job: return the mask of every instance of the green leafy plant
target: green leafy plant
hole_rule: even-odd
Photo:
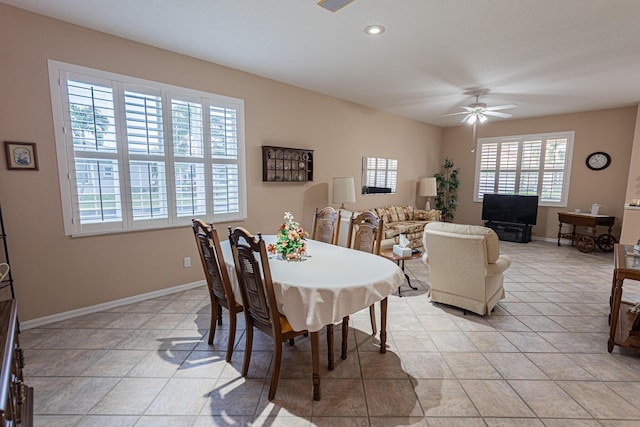
[[[457,192],[459,185],[459,178],[458,180],[459,169],[454,167],[454,162],[451,158],[446,158],[443,165],[443,172],[435,174],[437,185],[436,208],[442,212],[442,221],[449,222],[453,220],[455,211],[457,208]]]

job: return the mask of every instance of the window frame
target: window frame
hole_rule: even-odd
[[[538,168],[538,174],[539,178],[537,184],[539,200],[538,205],[552,207],[566,207],[568,203],[573,148],[575,135],[575,131],[563,131],[559,132],[555,132],[535,134],[514,135],[495,137],[478,138],[476,148],[476,159],[474,179],[474,187],[473,198],[474,202],[483,202],[483,197],[479,195],[480,179],[482,160],[483,146],[487,144],[498,144],[496,161],[494,189],[496,194],[520,194],[520,182],[522,170],[522,148],[524,143],[538,140],[542,141],[540,159],[540,164]],[[540,196],[543,183],[542,177],[545,171],[557,171],[557,168],[544,168],[546,141],[565,138],[567,142],[563,174],[561,197],[559,202],[544,200]],[[515,171],[515,192],[511,193],[499,193],[497,190],[499,186],[500,164],[500,148],[503,143],[513,143],[518,142],[518,156]],[[532,168],[525,168],[530,172]],[[508,168],[509,172],[514,169]]]
[[[133,77],[52,60],[48,60],[49,77],[58,170],[65,235],[80,236],[180,227],[190,225],[192,216],[197,216],[208,222],[218,223],[245,220],[247,216],[245,123],[244,114],[244,100]],[[113,90],[114,127],[117,151],[114,156],[117,163],[121,210],[120,220],[81,224],[75,166],[76,152],[70,127],[69,100],[66,83],[74,76],[81,76],[80,82],[103,85]],[[206,215],[179,215],[177,205],[176,175],[175,164],[184,162],[183,157],[174,153],[171,100],[199,102],[203,112],[202,129],[204,152],[200,161],[205,170]],[[125,100],[125,92],[134,92],[149,95],[161,95],[164,154],[142,154],[130,151],[129,147]],[[150,159],[162,157],[165,169],[165,184],[168,209],[166,218],[133,220],[132,196],[130,174],[130,162],[140,161],[144,157]],[[235,109],[235,140],[237,148],[236,158],[216,156],[211,152],[212,137],[210,127],[210,109]],[[221,164],[237,166],[238,211],[214,214],[214,190],[212,173],[214,166]],[[101,153],[95,157],[101,159],[106,157]],[[88,151],[87,157],[92,157],[93,152]]]

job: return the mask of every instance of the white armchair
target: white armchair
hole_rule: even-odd
[[[511,264],[510,257],[499,254],[499,240],[497,234],[489,228],[481,226],[454,224],[442,222],[431,222],[424,227],[423,243],[426,250],[423,260],[430,270],[430,289],[429,294],[431,301],[451,305],[483,315],[489,314],[498,302],[504,298],[503,273]]]

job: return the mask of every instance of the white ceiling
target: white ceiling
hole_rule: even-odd
[[[0,0],[4,3],[111,34],[206,60],[439,126],[455,126],[463,116],[441,117],[448,113],[462,111],[456,106],[470,104],[475,99],[463,93],[472,88],[489,88],[491,93],[479,100],[490,106],[514,102],[518,107],[508,111],[515,119],[635,105],[640,101],[640,0],[357,0],[334,14],[316,5],[316,0]],[[364,35],[363,28],[371,24],[383,24],[387,29],[381,36]]]

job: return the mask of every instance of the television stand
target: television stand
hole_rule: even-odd
[[[509,223],[504,222],[486,221],[485,226],[495,231],[500,240],[522,243],[527,243],[531,241],[531,230],[532,226],[527,224]]]

